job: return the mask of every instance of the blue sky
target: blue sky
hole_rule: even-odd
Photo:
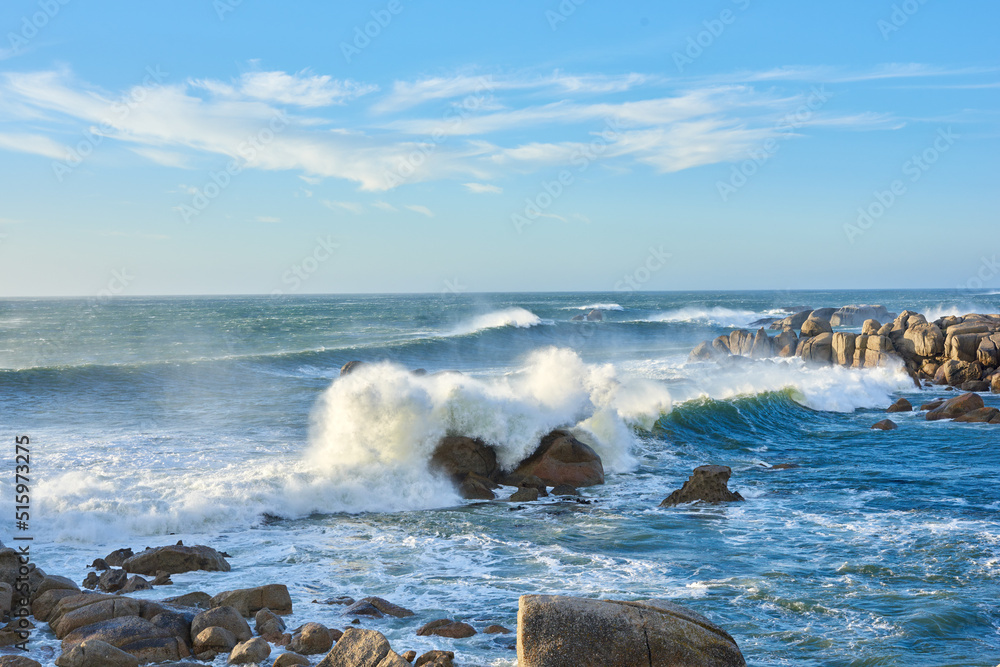
[[[1000,249],[996,176],[1000,152],[1000,51],[995,34],[1000,12],[997,2],[882,1],[806,3],[727,0],[699,3],[565,1],[484,3],[194,1],[6,0],[0,17],[0,296],[143,294],[850,288],[962,286],[989,267]],[[1000,288],[996,271],[983,286]]]

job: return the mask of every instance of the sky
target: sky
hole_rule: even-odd
[[[698,3],[577,0],[480,2],[193,0],[5,0],[0,9],[0,297],[183,294],[805,289],[1000,286],[997,166],[1000,161],[1000,4],[983,0],[848,0],[832,3],[713,0]]]

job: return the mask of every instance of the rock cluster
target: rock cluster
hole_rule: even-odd
[[[915,380],[923,379],[962,388],[967,391],[1000,391],[1000,314],[972,314],[942,317],[930,323],[922,314],[906,310],[891,320],[878,319],[875,315],[893,316],[884,307],[865,305],[834,309],[805,310],[773,323],[770,328],[781,331],[772,338],[763,327],[755,333],[739,329],[700,344],[691,352],[690,358],[697,361],[716,360],[734,355],[756,358],[801,356],[807,364],[869,368],[895,363],[902,364]],[[833,327],[859,327],[862,332],[834,331]]]

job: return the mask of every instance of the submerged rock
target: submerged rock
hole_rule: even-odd
[[[967,393],[947,400],[929,411],[926,415],[926,419],[930,421],[948,419],[954,419],[970,412],[984,407],[983,399],[977,394],[973,393]]]
[[[905,412],[909,412],[913,410],[912,404],[905,398],[900,398],[887,409],[886,411],[890,413]]]
[[[882,431],[894,430],[898,428],[896,423],[889,419],[884,419],[872,425],[870,429],[877,430],[884,430]]]
[[[587,321],[603,321],[603,311],[599,309],[592,309],[586,316]]]
[[[452,638],[466,638],[477,634],[474,628],[466,623],[454,621],[450,619],[439,619],[430,622],[421,627],[417,632],[417,636],[429,636],[434,635]]]
[[[358,360],[353,360],[346,363],[341,367],[340,374],[341,377],[348,375],[358,369],[366,363]]]
[[[712,465],[698,466],[687,481],[683,484],[682,488],[673,492],[661,503],[661,507],[673,506],[678,504],[699,501],[714,503],[721,502],[743,501],[744,499],[739,493],[730,491],[727,485],[732,473],[731,468],[727,466]]]
[[[985,423],[996,424],[1000,423],[1000,409],[993,407],[984,407],[972,410],[956,418],[955,422],[980,423]]]
[[[662,600],[632,602],[587,599],[559,596],[525,595],[519,601],[517,644],[518,666],[523,667],[578,667],[585,665],[612,667],[744,667],[746,663],[735,641],[727,632],[704,617],[681,606]]]

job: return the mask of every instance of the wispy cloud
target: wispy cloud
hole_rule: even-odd
[[[427,207],[422,205],[410,204],[403,207],[409,210],[420,214],[430,218],[434,217],[434,213]]]
[[[68,148],[48,137],[43,135],[27,133],[0,133],[0,148],[14,151],[39,155],[53,159],[62,159],[68,155]]]
[[[305,70],[294,74],[278,71],[256,72],[245,72],[233,85],[213,80],[193,80],[192,84],[221,96],[252,99],[268,102],[299,106],[309,108],[342,104],[350,100],[375,91],[379,88],[370,84],[363,84],[350,80],[338,80],[326,75],[314,75]]]
[[[501,194],[504,190],[500,187],[495,185],[471,182],[472,183],[464,183],[463,186],[471,192],[478,194]]]
[[[355,202],[334,201],[328,200],[321,200],[323,205],[332,210],[345,210],[358,215],[364,213],[364,207],[361,203]]]
[[[387,212],[396,212],[399,210],[394,206],[384,201],[377,201],[372,204],[373,208],[374,207]]]

